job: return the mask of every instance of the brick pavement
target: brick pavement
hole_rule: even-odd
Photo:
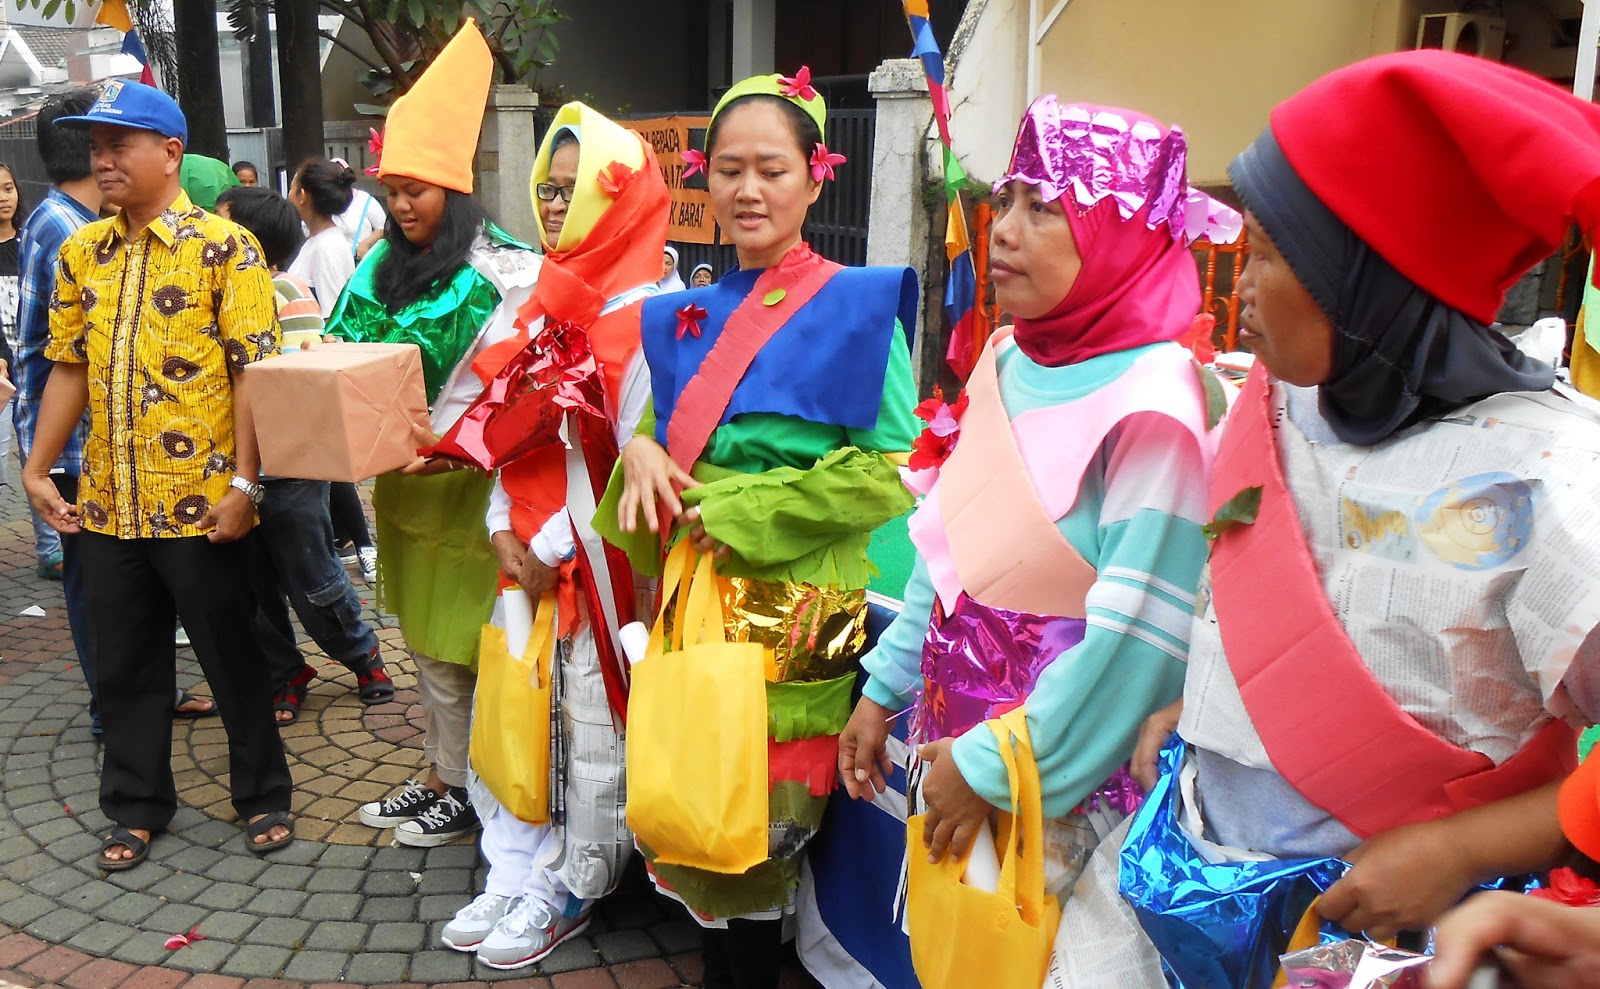
[[[97,807],[99,746],[89,733],[88,698],[65,622],[59,584],[35,576],[31,530],[18,484],[0,488],[0,989],[328,989],[340,985],[379,985],[392,989],[487,989],[659,989],[699,983],[698,931],[682,912],[650,892],[637,861],[620,891],[599,905],[593,925],[532,969],[500,974],[438,944],[438,930],[481,886],[484,867],[473,842],[425,850],[394,846],[389,834],[352,823],[356,806],[423,772],[415,677],[392,619],[373,612],[371,595],[359,580],[368,618],[380,626],[384,655],[399,689],[394,703],[364,709],[355,698],[353,677],[306,641],[307,660],[320,670],[301,719],[283,732],[296,785],[297,842],[263,859],[248,852],[227,793],[226,739],[217,719],[174,723],[174,767],[181,805],[169,832],[154,841],[150,861],[126,873],[103,875],[93,862],[108,821]],[[179,652],[179,682],[205,694],[192,653]],[[163,946],[169,935],[198,926],[205,939],[173,952]],[[792,959],[783,984],[790,989],[815,986]],[[42,619],[18,614],[34,604],[47,612]]]

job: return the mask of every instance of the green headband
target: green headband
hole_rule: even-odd
[[[754,76],[745,79],[731,87],[718,102],[712,114],[712,120],[733,101],[750,95],[768,95],[787,100],[805,111],[817,124],[819,133],[825,133],[826,109],[824,98],[811,86],[811,73],[809,67],[803,65],[793,77],[785,77],[778,74]]]

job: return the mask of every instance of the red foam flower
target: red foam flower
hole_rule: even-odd
[[[913,413],[929,424],[914,441],[908,464],[911,470],[917,471],[941,467],[953,451],[959,436],[959,420],[967,408],[969,398],[963,392],[954,404],[946,404],[941,389],[936,386],[933,397],[919,404]]]
[[[1178,338],[1177,342],[1191,350],[1196,361],[1202,364],[1211,363],[1215,358],[1215,349],[1213,338],[1217,318],[1208,312],[1195,316],[1190,332]]]
[[[681,157],[686,167],[683,173],[683,178],[687,179],[698,172],[706,174],[708,160],[705,154],[697,149],[690,148],[681,151]]]
[[[681,340],[686,333],[696,338],[701,337],[701,330],[699,322],[707,318],[708,314],[707,309],[691,303],[677,310],[676,314],[678,318],[677,339]]]
[[[816,89],[811,84],[811,71],[808,66],[802,66],[793,77],[780,77],[779,82],[781,94],[786,97],[797,98],[808,102],[817,98],[818,94]]]
[[[813,181],[835,180],[835,167],[846,163],[848,159],[844,155],[830,152],[824,143],[817,142],[810,158],[810,165]]]
[[[1600,887],[1594,882],[1580,876],[1569,868],[1559,868],[1551,871],[1547,887],[1530,891],[1529,896],[1554,901],[1568,906],[1583,907],[1600,906]]]
[[[364,173],[370,176],[378,176],[383,146],[383,135],[374,128],[369,128],[369,141],[368,150],[373,158],[373,164],[364,168]]]
[[[619,161],[613,161],[601,171],[597,177],[599,184],[604,191],[614,199],[619,198],[639,172]]]

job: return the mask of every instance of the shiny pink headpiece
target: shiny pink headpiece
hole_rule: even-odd
[[[1243,227],[1241,214],[1186,183],[1187,142],[1180,127],[1165,128],[1146,116],[1124,109],[1083,104],[1062,104],[1051,94],[1036,99],[1023,117],[1008,173],[995,184],[995,191],[1017,179],[1037,186],[1047,202],[1068,196],[1084,212],[1107,198],[1114,199],[1124,220],[1147,208],[1146,221],[1151,229],[1166,222],[1174,238],[1190,243],[1204,235],[1217,244],[1234,241]]]

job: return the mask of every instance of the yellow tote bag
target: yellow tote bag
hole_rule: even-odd
[[[555,646],[556,598],[549,594],[540,602],[529,639],[520,658],[510,655],[504,630],[487,624],[481,632],[478,675],[470,740],[470,761],[475,771],[507,811],[524,822],[539,825],[550,821],[551,729],[551,678]]]
[[[721,600],[710,554],[696,556],[687,538],[670,552],[663,575],[662,606],[645,659],[632,667],[626,752],[628,779],[626,822],[656,862],[726,874],[742,874],[768,858],[768,781],[765,683],[767,663],[762,645],[726,642]],[[671,652],[665,647],[664,614],[677,593]],[[683,578],[693,565],[693,577],[685,584]]]
[[[997,891],[991,894],[961,881],[967,860],[949,854],[938,864],[929,864],[923,841],[923,814],[907,820],[908,862],[907,916],[913,964],[923,989],[1038,989],[1044,982],[1061,913],[1059,900],[1045,895],[1042,844],[1042,813],[1040,783],[1022,707],[1001,718],[1003,729],[990,726],[999,740],[999,751],[1009,773],[1012,809],[1008,827],[1002,827],[1001,870]]]

